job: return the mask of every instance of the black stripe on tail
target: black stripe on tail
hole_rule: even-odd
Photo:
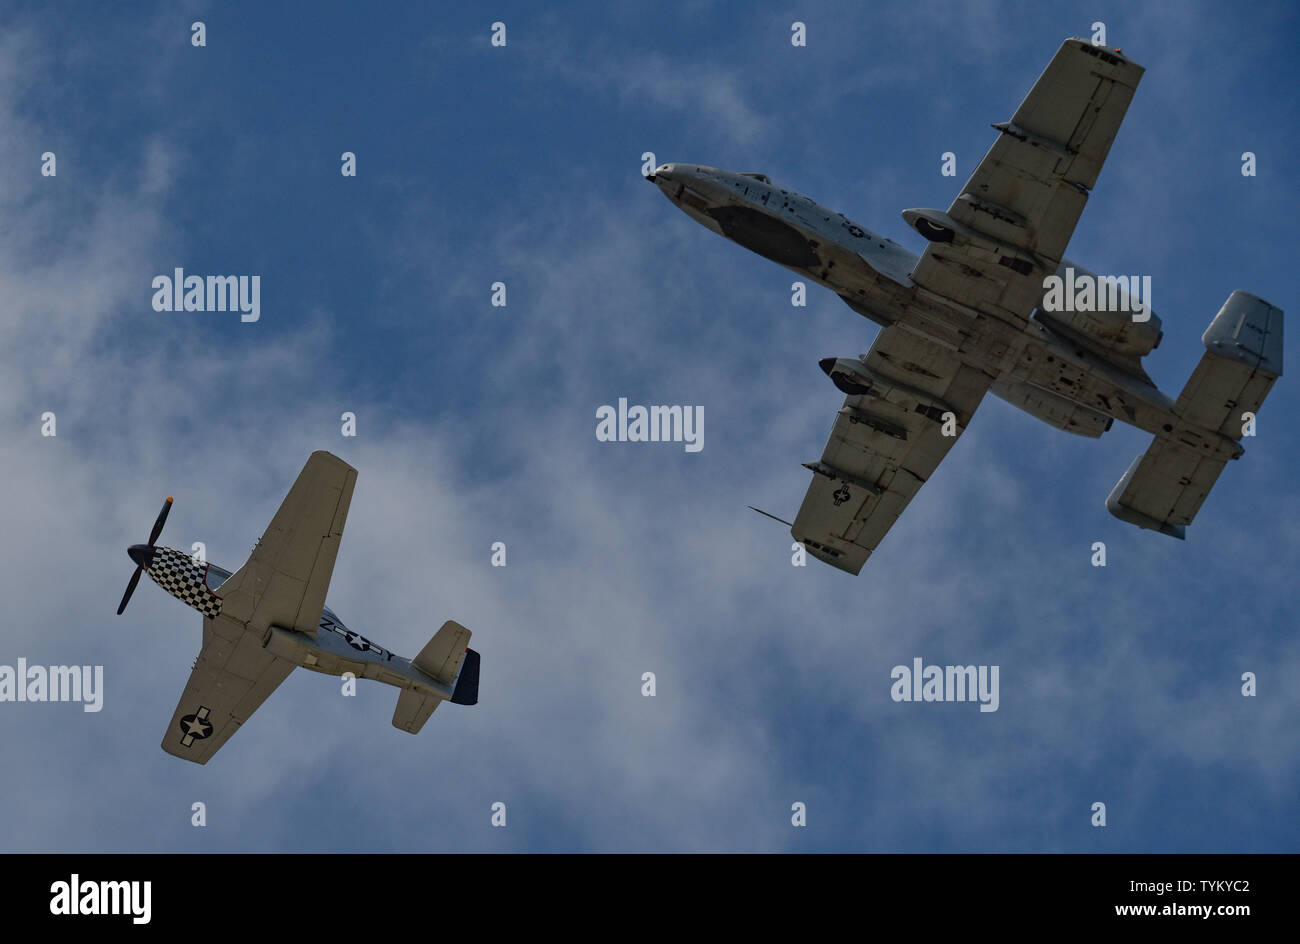
[[[466,705],[475,705],[478,701],[479,678],[480,668],[480,654],[472,649],[466,649],[460,673],[450,701],[455,704]]]

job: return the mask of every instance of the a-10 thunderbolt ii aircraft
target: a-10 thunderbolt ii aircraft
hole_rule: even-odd
[[[1062,256],[1144,70],[1119,52],[1070,38],[1059,50],[1009,121],[992,126],[1001,133],[947,211],[909,208],[902,217],[930,243],[920,257],[805,197],[774,186],[766,176],[680,163],[664,163],[647,176],[670,200],[702,225],[838,293],[850,308],[883,326],[866,356],[822,359],[820,366],[847,396],[820,461],[805,464],[815,475],[790,531],[815,557],[856,575],[922,484],[929,478],[989,391],[1051,425],[1082,436],[1099,437],[1116,419],[1154,434],[1154,441],[1121,478],[1107,500],[1108,510],[1126,522],[1181,538],[1227,461],[1241,456],[1243,428],[1282,371],[1282,311],[1243,290],[1232,293],[1203,336],[1206,352],[1176,400],[1157,391],[1140,362],[1161,340],[1160,319],[1148,310],[1134,313],[1113,280],[1094,281],[1094,297],[1107,296],[1107,310],[1060,310],[1045,301],[1048,278],[1084,279],[1098,277]]]
[[[441,701],[470,705],[477,704],[480,654],[466,647],[472,633],[454,621],[446,621],[414,660],[405,660],[346,627],[324,603],[356,478],[356,470],[332,454],[321,451],[312,454],[244,566],[232,573],[183,552],[155,545],[173,502],[168,496],[145,544],[132,545],[127,551],[136,566],[117,612],[123,613],[143,571],[168,592],[203,615],[201,650],[162,742],[164,752],[204,765],[297,666],[332,675],[347,673],[384,682],[400,689],[393,726],[416,734]]]

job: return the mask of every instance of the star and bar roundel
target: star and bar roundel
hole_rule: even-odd
[[[205,739],[213,733],[213,726],[209,720],[210,710],[207,706],[201,706],[196,713],[183,716],[178,723],[183,733],[181,744],[186,747],[190,747],[194,741]]]

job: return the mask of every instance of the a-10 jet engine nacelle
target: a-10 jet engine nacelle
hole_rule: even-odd
[[[869,396],[891,404],[904,412],[916,412],[938,422],[943,422],[946,414],[951,413],[960,426],[969,418],[960,416],[941,399],[909,385],[874,371],[860,359],[827,357],[819,361],[820,368],[827,374],[838,389],[850,396]],[[873,426],[883,432],[905,438],[905,432],[888,424],[883,427],[873,422]],[[860,410],[851,407],[849,414],[850,421],[867,422]]]
[[[1137,277],[1099,275],[1064,258],[1054,274],[1062,283],[1052,300],[1061,302],[1050,306],[1055,310],[1045,310],[1042,300],[1033,316],[1061,335],[1101,350],[1133,358],[1141,358],[1158,346],[1162,337],[1161,320],[1150,308],[1142,309],[1136,298],[1131,298],[1127,288]],[[902,214],[905,221],[930,242],[959,245],[976,255],[1026,276],[1039,267],[1024,250],[1003,244],[993,237],[959,223],[945,212],[933,209],[907,209]],[[1141,302],[1149,305],[1149,277],[1142,283],[1148,288]],[[1050,294],[1044,284],[1044,300]]]
[[[1163,335],[1160,319],[1150,307],[1150,276],[1141,280],[1145,287],[1139,299],[1129,296],[1128,283],[1137,282],[1139,277],[1101,276],[1067,259],[1063,259],[1057,271],[1060,287],[1051,300],[1063,302],[1052,306],[1057,310],[1045,311],[1044,304],[1053,294],[1046,291],[1033,317],[1064,336],[1081,337],[1106,352],[1139,359],[1158,347]]]

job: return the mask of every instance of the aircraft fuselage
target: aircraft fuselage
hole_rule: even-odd
[[[1039,310],[1022,326],[990,317],[958,301],[928,291],[910,279],[919,257],[886,238],[804,196],[774,186],[762,175],[736,173],[700,165],[673,163],[661,165],[648,177],[671,201],[701,225],[837,293],[856,312],[882,325],[899,325],[962,355],[962,359],[995,378],[990,391],[1048,424],[1083,436],[1100,437],[1114,419],[1153,433],[1184,429],[1204,443],[1205,454],[1236,459],[1242,447],[1225,436],[1206,438],[1204,430],[1191,428],[1174,413],[1174,401],[1156,388],[1138,366],[1139,358],[1160,341],[1159,319],[1152,313],[1143,324],[1134,324],[1127,316],[1113,319],[1115,351]],[[828,358],[821,363],[840,389],[851,392],[836,364],[848,359]],[[1075,263],[1063,259],[1060,267],[1094,275]],[[926,220],[908,220],[920,231]]]
[[[349,673],[357,678],[369,678],[404,689],[418,688],[452,700],[454,688],[433,678],[403,658],[350,629],[326,605],[314,636],[273,626],[265,629],[261,643],[267,650],[303,668],[329,675],[342,676]],[[160,546],[134,545],[128,551],[132,559],[143,567],[151,579],[170,594],[210,619],[220,614],[222,601],[217,591],[232,573],[213,564],[201,562],[182,551]]]

